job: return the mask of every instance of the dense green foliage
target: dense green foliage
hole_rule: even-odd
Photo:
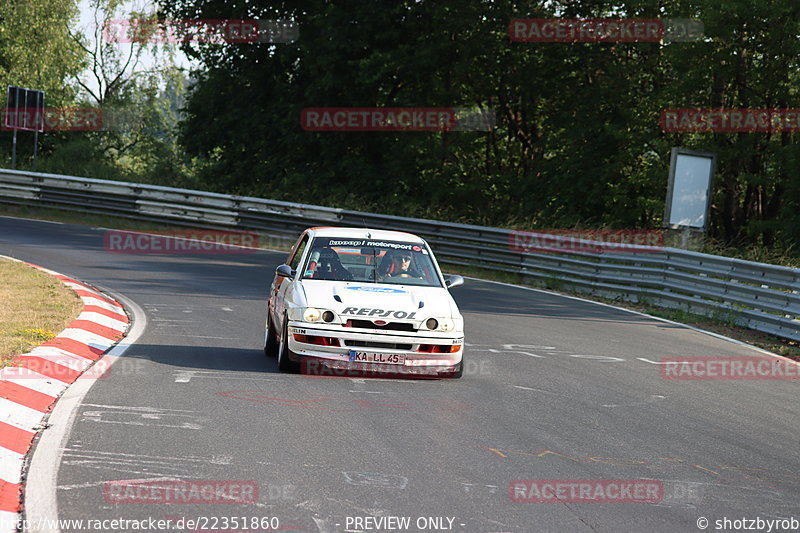
[[[662,224],[670,149],[675,146],[718,153],[710,232],[730,244],[791,248],[800,238],[800,182],[793,175],[800,165],[797,133],[665,133],[658,122],[661,110],[669,108],[799,108],[800,6],[795,0],[528,1],[496,0],[367,2],[351,0],[160,0],[160,16],[166,19],[291,19],[299,25],[300,37],[292,43],[186,43],[182,48],[199,63],[173,143],[170,126],[183,84],[177,76],[165,87],[132,82],[117,97],[153,113],[143,136],[137,138],[134,158],[108,148],[109,137],[82,135],[85,150],[123,178],[389,213],[516,227],[596,226],[657,228]],[[696,42],[654,43],[511,43],[507,30],[510,19],[550,17],[696,18],[704,22],[705,38]],[[300,112],[306,107],[480,107],[494,110],[498,125],[490,132],[309,132],[300,127]],[[64,157],[52,160],[49,169],[72,173]]]
[[[4,105],[7,84],[38,89],[46,92],[48,104],[56,106],[72,102],[75,96],[75,89],[66,83],[69,77],[79,72],[84,63],[78,48],[69,35],[69,28],[78,16],[77,0],[4,0],[0,5],[0,80]]]
[[[123,0],[90,0],[86,6],[93,22],[78,25],[79,13],[77,0],[9,0],[0,7],[0,88],[13,85],[45,90],[45,108],[67,115],[74,109],[100,109],[105,127],[99,131],[47,131],[39,136],[39,156],[35,170],[99,178],[159,182],[177,181],[187,170],[180,156],[173,134],[186,84],[185,77],[174,67],[167,47],[145,43],[123,46],[104,38],[103,26],[106,21],[124,18],[149,16],[141,13],[125,13]],[[18,168],[32,168],[33,132],[18,132]],[[9,167],[12,134],[4,131],[0,136],[0,155]]]
[[[659,227],[662,220],[670,147],[678,146],[719,153],[711,231],[729,241],[792,244],[800,235],[800,184],[792,176],[798,165],[797,135],[786,133],[664,133],[658,121],[661,109],[679,107],[797,107],[800,5],[792,0],[765,3],[754,0],[528,2],[477,0],[461,2],[419,2],[412,0],[379,4],[343,0],[277,1],[181,0],[162,3],[168,18],[290,18],[300,25],[300,39],[288,45],[185,45],[204,66],[189,99],[180,139],[186,151],[204,161],[199,180],[218,190],[490,224],[536,226],[606,225],[620,227]],[[492,108],[499,121],[492,133],[470,132],[425,133],[306,132],[298,124],[301,109],[316,106],[476,106]],[[696,43],[511,43],[506,30],[511,18],[564,17],[690,17],[703,20],[706,38]]]
[[[86,66],[80,50],[70,37],[69,27],[78,17],[78,0],[4,0],[0,5],[0,87],[3,109],[6,104],[6,90],[9,85],[31,88],[45,91],[45,106],[58,107],[73,103],[77,95],[77,88],[68,82]],[[19,133],[19,156],[24,157],[32,153],[33,133]],[[9,166],[12,134],[4,131],[0,136],[0,151],[3,155],[5,166]]]

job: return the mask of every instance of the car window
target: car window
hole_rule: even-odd
[[[303,269],[303,279],[315,279],[429,286],[442,286],[431,253],[423,243],[395,241],[378,241],[366,239],[357,239],[318,237],[313,240],[310,253]]]
[[[307,245],[309,240],[307,235],[305,235],[300,243],[297,245],[294,253],[288,264],[290,265],[293,270],[296,270],[298,267],[304,251]]]

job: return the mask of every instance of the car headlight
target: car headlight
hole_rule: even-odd
[[[430,330],[435,330],[447,332],[452,331],[455,327],[455,323],[452,319],[448,318],[428,318],[424,323],[426,328]]]
[[[320,320],[322,316],[322,312],[317,308],[309,307],[304,310],[303,316],[303,320],[307,322],[316,322]]]

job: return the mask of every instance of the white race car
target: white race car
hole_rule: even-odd
[[[322,375],[342,375],[346,372],[456,377],[463,375],[464,320],[448,290],[464,283],[461,276],[443,276],[427,243],[417,235],[392,231],[352,228],[311,228],[304,231],[288,255],[286,263],[277,267],[267,306],[265,354],[277,357],[280,370]]]

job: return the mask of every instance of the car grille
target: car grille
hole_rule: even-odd
[[[375,325],[372,321],[366,320],[348,319],[344,325],[346,327],[351,327],[373,329],[383,330],[404,331],[412,332],[417,331],[412,323],[390,322],[384,325]]]
[[[345,340],[345,345],[349,347],[361,347],[382,348],[400,350],[411,350],[412,344],[367,341],[351,340]]]

